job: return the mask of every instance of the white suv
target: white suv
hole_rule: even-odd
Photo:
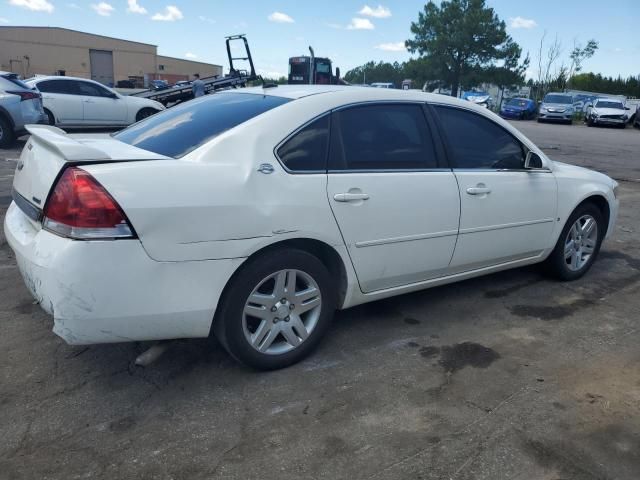
[[[53,76],[44,76],[30,79],[24,82],[42,94],[44,110],[47,115],[49,124],[69,128],[96,127],[124,127],[165,109],[161,103],[152,100],[136,97],[122,95],[95,81],[80,78]]]

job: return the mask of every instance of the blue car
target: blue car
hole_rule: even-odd
[[[533,100],[524,98],[512,98],[505,102],[501,107],[500,114],[503,118],[522,119],[531,119],[535,117],[536,111],[536,105]]]

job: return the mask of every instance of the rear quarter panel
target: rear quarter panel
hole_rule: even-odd
[[[323,107],[319,104],[317,109],[294,110],[271,116],[278,108],[221,135],[209,143],[181,159],[92,165],[85,168],[100,181],[121,205],[139,236],[146,251],[154,259],[161,261],[202,260],[247,257],[262,247],[291,238],[312,238],[334,246],[342,246],[342,238],[327,202],[326,174],[298,175],[287,173],[280,165],[273,152],[274,146],[302,123],[322,112]],[[271,163],[275,170],[271,175],[257,172],[261,163]]]

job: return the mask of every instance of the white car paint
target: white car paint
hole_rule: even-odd
[[[587,120],[591,120],[593,124],[625,125],[629,117],[628,111],[626,109],[624,103],[620,99],[614,98],[599,98],[594,101],[593,105],[588,106],[586,113]],[[619,106],[618,108],[604,107],[609,104],[615,104]]]
[[[137,121],[138,114],[144,109],[151,109],[157,112],[166,109],[161,103],[148,99],[124,95],[97,82],[88,79],[72,77],[48,76],[39,76],[24,82],[42,94],[44,108],[53,114],[56,126],[65,127],[120,127],[127,126]],[[72,93],[61,93],[49,91],[45,86],[51,85],[50,81],[64,82],[68,85],[73,85]]]
[[[22,154],[13,189],[35,209],[42,207],[61,169],[69,162],[80,165],[104,186],[122,208],[137,233],[137,239],[85,241],[64,238],[43,229],[40,222],[30,218],[13,202],[5,218],[4,230],[25,282],[42,307],[54,317],[54,331],[69,343],[78,344],[208,336],[221,293],[235,271],[249,257],[285,240],[310,239],[327,245],[340,257],[345,276],[339,309],[379,299],[541,261],[548,256],[571,212],[586,198],[595,195],[606,199],[610,210],[608,233],[612,231],[619,205],[614,193],[616,182],[603,174],[551,161],[527,138],[492,112],[465,101],[421,92],[334,86],[295,86],[266,89],[247,89],[242,92],[288,97],[293,100],[232,128],[177,160],[124,144],[109,136],[73,136],[51,126],[30,126],[31,137]],[[347,104],[394,101],[452,105],[481,115],[500,125],[541,158],[544,167],[534,171],[461,171],[448,169],[420,172],[386,172],[340,175],[329,173],[293,174],[286,171],[275,156],[274,147],[311,119]],[[335,203],[333,196],[360,192],[370,195],[366,202]],[[480,183],[491,189],[490,195],[465,195],[465,188],[476,188]],[[273,174],[260,173],[257,168],[266,161],[273,166]]]

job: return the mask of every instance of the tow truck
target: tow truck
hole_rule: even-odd
[[[340,77],[340,69],[336,67],[336,74],[333,75],[331,59],[327,58],[315,57],[313,48],[309,45],[310,56],[301,56],[289,58],[289,65],[288,84],[347,84]]]
[[[230,67],[229,74],[222,76],[214,76],[201,78],[204,84],[206,94],[214,93],[218,90],[224,89],[245,87],[247,82],[255,80],[259,77],[256,74],[248,42],[245,34],[226,36],[226,48]],[[159,102],[166,106],[172,106],[177,104],[194,98],[191,84],[176,88],[176,87],[160,90],[147,90],[133,94],[135,96],[151,99]],[[231,42],[242,42],[244,46],[245,55],[240,57],[233,57],[231,51]],[[234,61],[246,61],[249,65],[249,71],[235,68]]]

